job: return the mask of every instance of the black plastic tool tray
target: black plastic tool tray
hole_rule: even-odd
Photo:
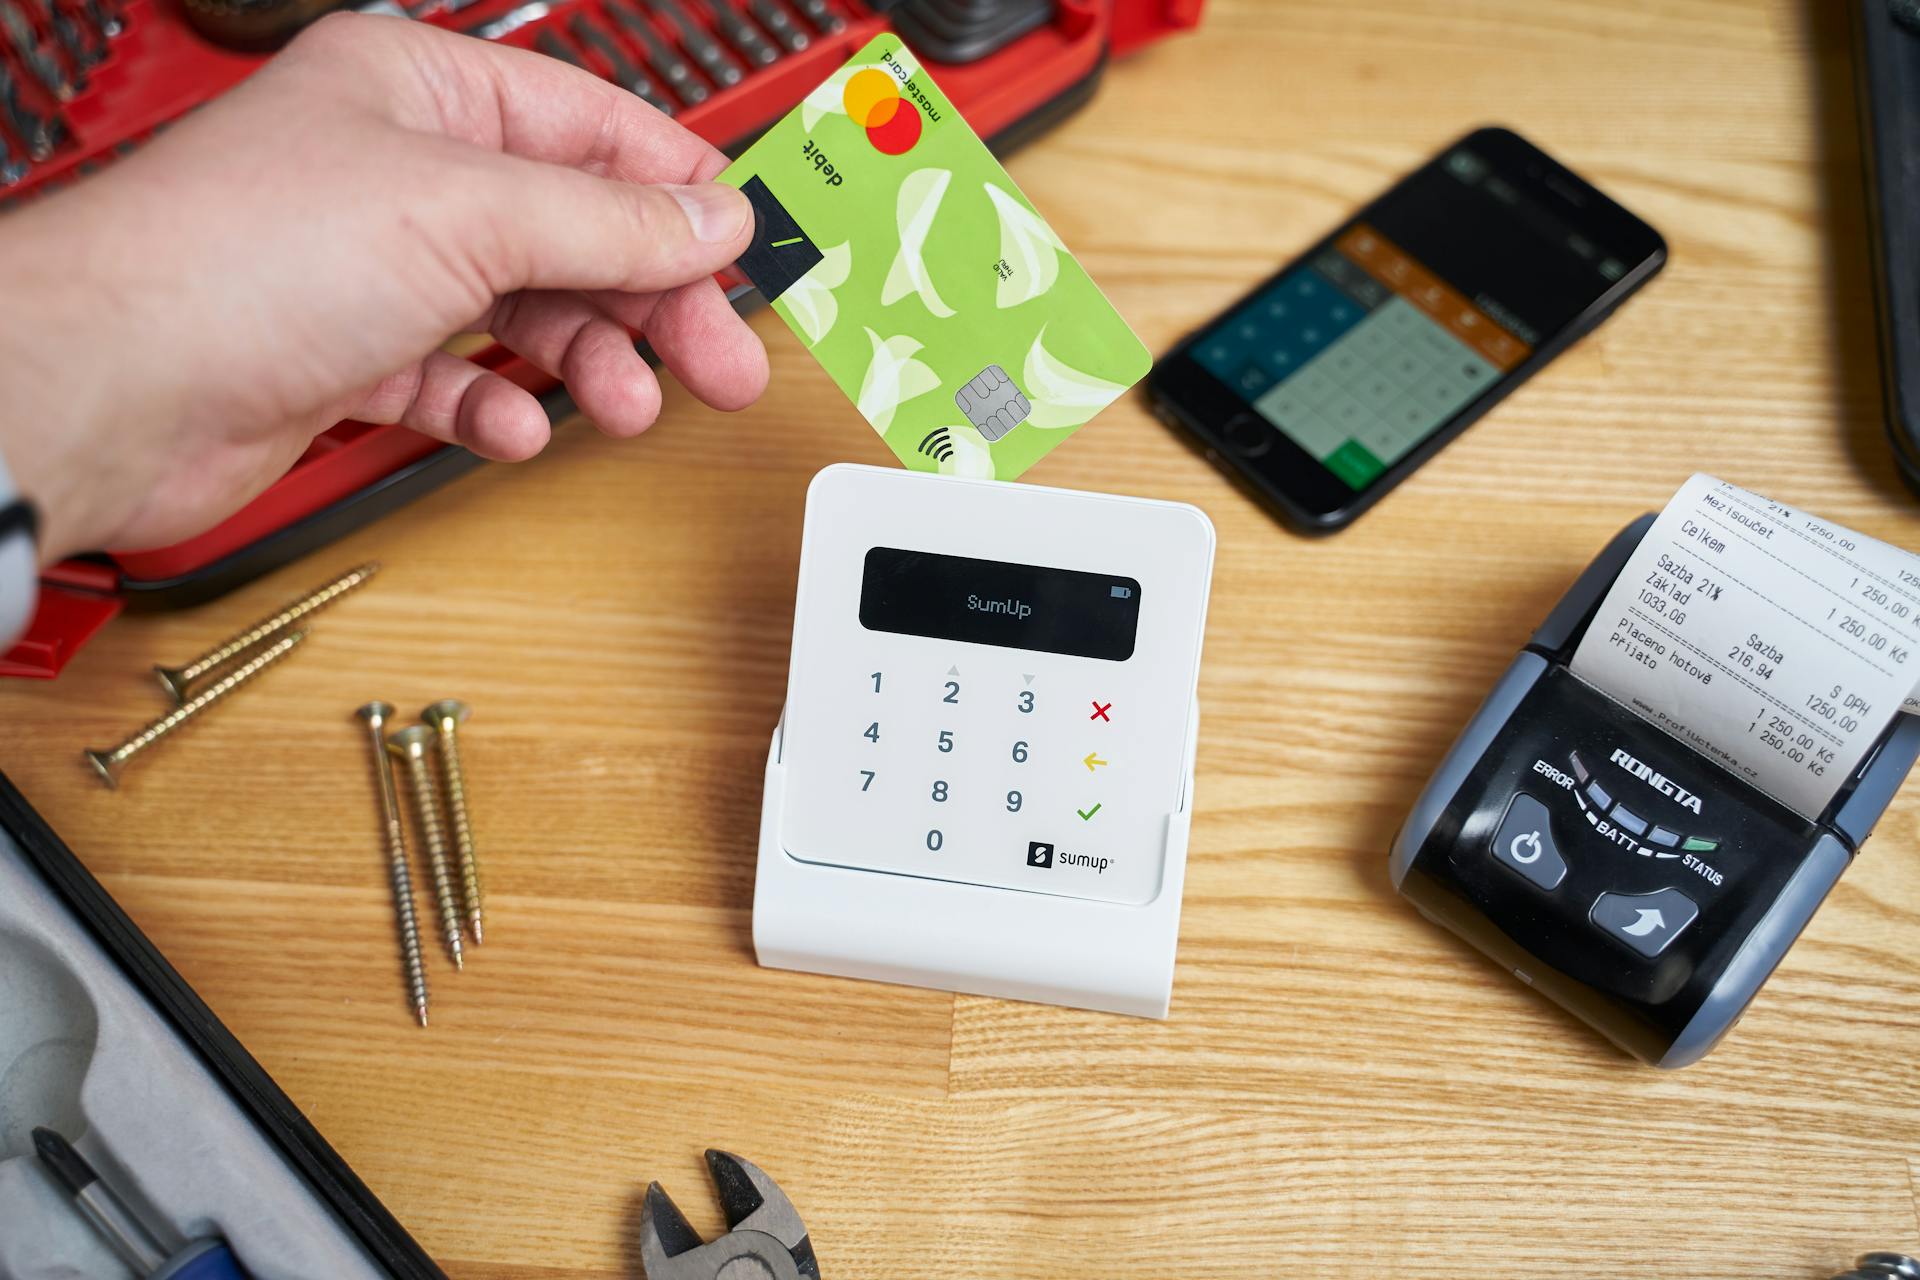
[[[446,1280],[436,1266],[30,806],[4,774],[0,774],[0,1196],[12,1195],[13,1206],[0,1202],[0,1280],[38,1280],[41,1274],[125,1275],[35,1164],[28,1132],[36,1122],[99,1130],[67,1133],[131,1202],[183,1236],[222,1231],[258,1280],[347,1280],[347,1272],[403,1280]],[[185,1151],[197,1167],[227,1164],[198,1158],[223,1143],[246,1188],[223,1203],[200,1203],[192,1179],[168,1165]],[[117,1058],[115,1070],[137,1086],[121,1104],[70,1079],[77,1061],[80,1078]],[[114,1104],[129,1113],[112,1133],[92,1109]],[[71,1107],[47,1100],[70,1089]],[[341,1269],[341,1257],[365,1263]]]

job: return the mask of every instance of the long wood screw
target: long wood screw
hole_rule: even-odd
[[[384,727],[394,714],[392,705],[377,700],[361,707],[356,714],[369,728],[382,815],[385,843],[408,988],[416,1016],[422,1028],[428,1026],[428,992],[408,860],[392,768],[384,740]]]
[[[422,710],[422,720],[437,731],[441,769],[441,779],[451,831],[457,855],[467,922],[476,946],[484,942],[484,907],[479,871],[466,798],[465,783],[457,734],[458,727],[472,714],[468,705],[455,699],[442,699]]]
[[[160,683],[177,704],[187,702],[192,684],[253,648],[276,637],[300,621],[361,586],[380,569],[379,562],[369,562],[345,573],[291,603],[180,667],[155,666],[154,671]]]
[[[404,762],[414,800],[420,832],[427,851],[444,940],[457,969],[463,969],[462,939],[458,908],[451,878],[445,832],[441,819],[429,754],[436,740],[435,731],[426,725],[412,725],[393,734],[387,739],[387,749]]]
[[[284,657],[307,638],[307,631],[296,631],[286,635],[205,690],[110,750],[88,749],[83,755],[109,788],[116,788],[120,774],[129,761],[218,703]]]

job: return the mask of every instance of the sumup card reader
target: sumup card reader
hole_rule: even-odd
[[[1867,695],[1843,670],[1848,654],[1827,641],[1814,610],[1786,607],[1741,555],[1795,563],[1798,587],[1833,594],[1833,625],[1855,620],[1844,601],[1891,591],[1897,621],[1900,593],[1920,594],[1920,575],[1868,561],[1866,552],[1821,541],[1829,525],[1699,476],[1658,520],[1646,515],[1621,532],[1579,578],[1512,663],[1438,767],[1394,842],[1390,865],[1394,885],[1420,909],[1645,1062],[1672,1068],[1698,1061],[1733,1026],[1856,854],[1920,753],[1920,718],[1896,712],[1901,696]],[[1862,652],[1908,686],[1901,632],[1860,610]],[[1592,682],[1613,662],[1643,678],[1636,691]],[[1711,695],[1737,711],[1716,722],[1698,705]],[[1835,575],[1808,558],[1835,555],[1846,562]],[[1858,539],[1908,562],[1903,551]]]
[[[768,759],[753,917],[755,952],[763,965],[1156,1017],[1168,1013],[1183,887],[1198,727],[1196,692],[1215,537],[1205,514],[1185,504],[841,464],[822,470],[808,490],[787,701]]]

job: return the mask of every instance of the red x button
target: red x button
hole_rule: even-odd
[[[1094,709],[1089,720],[1097,720],[1110,723],[1110,719],[1107,713],[1113,705],[1111,702],[1103,704],[1093,700],[1092,705]]]

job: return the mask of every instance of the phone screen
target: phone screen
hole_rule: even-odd
[[[1450,148],[1380,198],[1315,250],[1270,280],[1188,341],[1179,351],[1237,401],[1237,421],[1226,437],[1236,452],[1270,468],[1313,460],[1324,473],[1315,485],[1278,478],[1310,512],[1336,508],[1371,489],[1503,382],[1522,376],[1534,357],[1593,314],[1610,292],[1625,293],[1661,249],[1653,231],[1508,131],[1484,129]],[[1291,445],[1262,460],[1268,431]]]

